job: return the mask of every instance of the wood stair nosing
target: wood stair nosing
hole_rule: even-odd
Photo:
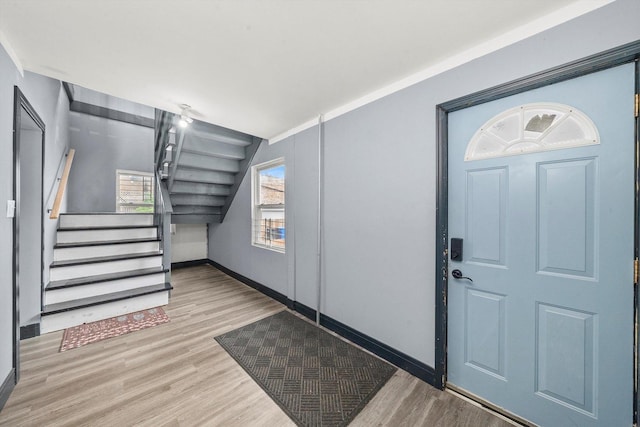
[[[100,263],[106,262],[127,260],[130,259],[149,258],[163,255],[163,250],[148,252],[144,253],[124,254],[114,256],[98,257],[77,259],[60,261],[55,261],[50,264],[50,268],[70,267],[71,266]]]
[[[149,268],[119,272],[115,273],[109,273],[93,276],[63,280],[49,282],[45,287],[45,291],[54,291],[58,289],[62,289],[79,286],[88,285],[99,283],[144,276],[169,272],[169,269],[161,267],[152,267],[154,268]]]
[[[134,289],[75,300],[47,305],[43,309],[41,315],[46,316],[99,305],[138,297],[171,290],[174,288],[170,283],[166,282],[162,284],[143,287]]]
[[[77,242],[65,243],[58,243],[54,245],[54,249],[62,249],[80,247],[89,247],[94,246],[127,244],[138,243],[142,243],[159,242],[162,240],[156,236],[152,238],[126,239],[109,241],[110,240],[100,241]]]

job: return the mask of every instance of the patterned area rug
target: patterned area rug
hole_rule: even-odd
[[[81,325],[66,329],[63,335],[60,352],[79,347],[91,343],[137,331],[161,324],[169,322],[169,317],[161,307],[157,307],[141,311]]]
[[[362,409],[395,372],[396,368],[284,310],[277,314],[214,338],[299,426],[346,426]]]

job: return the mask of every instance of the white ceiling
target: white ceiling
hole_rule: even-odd
[[[222,0],[0,0],[0,41],[16,62],[25,69],[161,109],[178,112],[180,103],[191,104],[195,118],[266,138],[279,138],[295,129],[301,129],[322,114],[334,116],[402,87],[553,26],[606,4],[612,0]]]

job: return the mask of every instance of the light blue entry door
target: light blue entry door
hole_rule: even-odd
[[[633,414],[634,212],[634,65],[627,64],[450,113],[448,120],[449,238],[462,238],[462,260],[449,260],[447,383],[541,426],[631,426]]]

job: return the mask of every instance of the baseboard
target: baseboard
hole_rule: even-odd
[[[295,301],[292,308],[295,311],[301,314],[311,320],[315,322],[316,320],[316,310],[309,307],[299,302]]]
[[[33,323],[35,324],[30,324],[25,326],[21,326],[20,329],[20,340],[28,339],[31,338],[36,337],[40,335],[40,324],[38,323]]]
[[[2,410],[13,390],[15,386],[15,368],[12,368],[4,381],[0,387],[0,411]]]
[[[399,351],[340,322],[321,313],[320,318],[320,324],[328,329],[333,331],[352,342],[373,353],[422,380],[435,387],[438,387],[437,375],[435,369],[414,358]]]
[[[321,313],[320,318],[320,325],[332,331],[365,349],[375,354],[394,365],[410,373],[420,379],[435,387],[440,383],[437,379],[435,369],[414,358],[399,351],[328,316]],[[316,310],[297,301],[292,301],[285,296],[263,285],[245,277],[223,266],[212,260],[208,260],[209,264],[240,281],[270,297],[286,305],[291,309],[314,321],[316,320]]]
[[[293,308],[293,301],[292,301],[284,295],[251,279],[244,276],[210,259],[207,262],[207,263],[239,281],[255,289],[277,301],[285,305],[289,308]]]
[[[179,262],[171,263],[171,268],[173,269],[177,269],[190,267],[207,264],[209,263],[209,259],[200,259],[198,260],[192,260]]]

